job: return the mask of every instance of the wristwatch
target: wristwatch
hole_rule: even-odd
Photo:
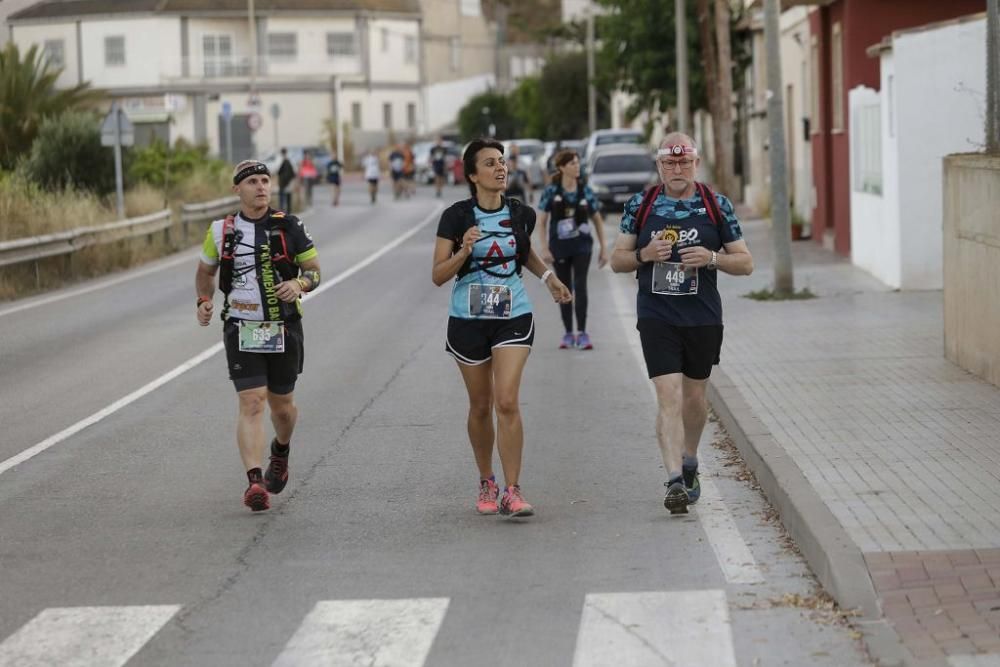
[[[637,248],[635,251],[635,257],[638,263],[641,265],[646,263],[641,256],[641,248]]]
[[[717,270],[717,260],[718,256],[716,251],[712,251],[712,255],[711,259],[706,268],[710,270]]]

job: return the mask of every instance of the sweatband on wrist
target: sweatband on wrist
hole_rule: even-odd
[[[550,277],[553,273],[552,269],[547,269],[540,277],[540,281],[544,283],[546,282],[548,277]]]

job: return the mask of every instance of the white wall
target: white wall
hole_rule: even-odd
[[[386,131],[383,121],[383,104],[390,104],[392,108],[392,129],[400,139],[419,132],[423,116],[419,89],[407,90],[385,89],[374,88],[370,90],[359,88],[344,88],[343,92],[342,119],[350,124],[352,118],[351,111],[352,103],[357,102],[361,103],[362,125],[359,129],[364,132],[379,132]],[[417,127],[411,130],[407,125],[407,106],[410,102],[416,104]]]
[[[369,48],[372,80],[380,82],[397,82],[420,83],[420,50],[418,30],[419,25],[417,20],[392,20],[374,19],[369,21]],[[404,62],[404,44],[406,35],[417,40],[416,57],[412,63]],[[382,49],[382,29],[388,32],[387,49]]]
[[[323,122],[332,116],[332,92],[321,91],[297,93],[261,93],[261,106],[251,109],[247,104],[247,94],[222,94],[218,100],[207,101],[206,116],[207,142],[213,153],[220,148],[219,123],[222,103],[227,101],[231,104],[234,115],[245,114],[255,111],[262,117],[262,125],[254,134],[254,140],[258,153],[262,156],[271,152],[274,147],[274,122],[270,114],[271,104],[278,103],[280,107],[280,116],[278,120],[278,140],[281,145],[327,145]]]
[[[180,77],[181,69],[179,59],[164,59],[163,54],[179,53],[181,48],[180,19],[176,17],[162,18],[143,18],[132,17],[121,20],[97,20],[83,22],[81,28],[84,78],[98,88],[111,88],[127,86],[150,86],[160,84],[164,77]],[[126,65],[110,67],[105,65],[105,36],[124,36],[126,57]]]
[[[361,53],[362,43],[354,18],[288,18],[277,17],[266,20],[266,33],[293,33],[297,35],[297,57],[292,61],[275,61],[267,57],[267,43],[261,45],[269,76],[322,75],[356,73],[361,71]],[[327,33],[354,33],[359,54],[355,57],[330,57],[327,53]],[[396,35],[390,39],[398,43],[400,62],[402,59],[402,36]],[[415,26],[415,22],[402,22],[405,25]],[[416,32],[414,27],[411,31],[415,36]]]
[[[901,280],[901,255],[898,210],[895,205],[897,188],[894,182],[887,192],[885,185],[887,172],[893,171],[895,154],[886,143],[885,130],[887,107],[884,94],[869,88],[859,86],[849,92],[849,111],[852,130],[851,143],[850,177],[851,257],[852,263],[867,271],[890,287],[899,288]],[[877,104],[881,106],[882,175],[883,189],[881,194],[857,190],[855,184],[859,181],[857,154],[860,144],[873,140],[863,135],[861,125],[856,121],[860,107]],[[883,71],[887,67],[883,60]]]
[[[892,287],[903,289],[941,289],[943,285],[942,236],[943,157],[949,154],[981,150],[984,142],[985,86],[985,20],[981,18],[927,29],[895,33],[891,49],[881,55],[881,93],[856,89],[850,95],[852,113],[857,104],[872,96],[881,97],[882,197],[856,192],[852,173],[851,219],[852,261]],[[852,141],[851,167],[855,169],[857,145]]]
[[[813,208],[813,191],[811,143],[804,139],[802,118],[810,116],[811,57],[810,48],[809,8],[797,7],[784,11],[781,16],[781,36],[780,47],[782,59],[782,77],[785,112],[792,111],[790,120],[786,114],[784,127],[789,130],[786,137],[786,145],[789,149],[789,165],[790,187],[789,192],[794,204],[794,209],[802,219],[809,221]],[[789,85],[793,94],[789,99]]]
[[[439,83],[425,86],[424,98],[426,102],[425,120],[427,129],[432,131],[452,124],[456,122],[458,112],[470,98],[495,86],[495,78],[493,74],[484,74],[464,79]]]
[[[950,154],[981,150],[984,144],[986,19],[980,19],[929,30],[902,34],[894,39],[895,79],[894,109],[899,140],[899,216],[906,229],[900,240],[903,260],[901,286],[905,289],[939,289],[943,286],[942,237],[943,156]]]
[[[29,24],[17,26],[13,31],[13,41],[18,47],[22,55],[33,45],[37,45],[39,52],[43,50],[44,42],[48,40],[63,40],[64,68],[57,81],[57,87],[71,87],[79,84],[76,27],[74,23],[62,23],[60,24]]]

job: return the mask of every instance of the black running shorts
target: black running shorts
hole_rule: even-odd
[[[256,353],[239,351],[238,332],[240,320],[228,319],[224,326],[224,342],[229,372],[237,392],[266,386],[271,393],[283,395],[293,392],[298,375],[303,372],[304,350],[304,334],[301,320],[285,323],[285,353]]]
[[[468,365],[479,365],[491,359],[493,349],[499,347],[532,347],[534,334],[533,314],[529,313],[510,319],[467,319],[450,317],[447,330],[446,351],[460,363]]]
[[[637,326],[649,377],[653,378],[661,375],[680,373],[691,379],[707,379],[711,373],[712,366],[719,364],[723,333],[723,325],[697,326],[675,326],[657,319],[642,318],[638,320]]]

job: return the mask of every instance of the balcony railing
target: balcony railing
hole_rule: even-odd
[[[361,56],[331,56],[300,53],[294,56],[261,56],[257,58],[257,76],[262,78],[271,77],[303,77],[307,78],[326,77],[335,74],[342,75],[361,74]],[[172,71],[178,73],[167,78],[196,79],[245,79],[251,76],[251,58],[245,55],[203,57],[195,56],[175,60],[171,63],[165,63],[164,71]]]

